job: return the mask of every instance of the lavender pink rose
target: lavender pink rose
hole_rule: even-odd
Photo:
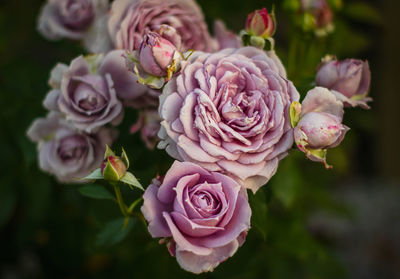
[[[108,25],[110,36],[116,49],[134,50],[138,49],[142,41],[143,36],[148,32],[157,30],[163,24],[169,25],[177,30],[182,39],[182,46],[184,50],[193,49],[205,51],[211,51],[215,43],[212,39],[209,33],[201,10],[197,4],[192,0],[115,0],[112,5],[111,10],[111,14]]]
[[[109,36],[105,27],[108,17],[107,13],[109,8],[108,0],[48,0],[43,7],[40,14],[38,22],[38,31],[46,38],[52,40],[58,40],[63,38],[67,38],[75,40],[83,40],[85,47],[92,52],[100,52],[109,50],[111,47]]]
[[[370,86],[371,74],[368,62],[355,59],[346,59],[341,61],[328,57],[319,65],[316,77],[316,85],[330,89],[336,96],[340,100],[347,106],[360,106],[364,108],[369,108],[367,102],[373,100],[367,96]]]
[[[83,182],[82,178],[90,174],[90,172],[99,167],[103,160],[106,144],[111,145],[116,136],[115,131],[104,127],[100,129],[95,133],[91,134],[76,130],[56,113],[50,113],[47,118],[40,118],[35,120],[30,127],[27,133],[30,139],[38,144],[39,158],[39,166],[44,171],[55,175],[60,182],[68,183],[77,182]]]
[[[245,189],[233,179],[218,172],[211,172],[193,163],[175,161],[163,179],[155,179],[143,195],[144,203],[141,210],[148,223],[149,233],[155,238],[163,238],[167,243],[170,253],[177,258],[178,262],[183,269],[195,273],[211,271],[222,262],[233,255],[244,240],[250,225],[251,210],[249,206]]]
[[[165,149],[173,157],[179,160],[193,162],[211,171],[217,171],[230,175],[255,192],[271,178],[277,169],[279,160],[287,155],[293,143],[293,132],[289,118],[289,105],[299,99],[299,94],[291,82],[287,80],[285,70],[276,55],[272,52],[267,53],[252,47],[236,49],[226,49],[213,54],[195,52],[179,74],[166,84],[160,98],[159,112],[162,119],[159,135],[162,140],[158,146]]]

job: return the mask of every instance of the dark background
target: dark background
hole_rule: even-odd
[[[336,54],[341,59],[351,57],[369,60],[372,73],[371,94],[374,100],[369,111],[358,109],[346,111],[344,123],[352,128],[341,147],[330,151],[328,159],[336,168],[326,172],[322,166],[304,159],[300,152],[295,151],[282,162],[276,176],[256,196],[250,195],[253,212],[252,228],[245,244],[236,254],[213,273],[197,276],[206,278],[400,278],[400,227],[399,106],[400,102],[399,73],[400,58],[399,19],[400,2],[396,0],[366,1],[344,0],[343,8],[335,12],[336,32],[324,39],[317,39],[309,34],[302,34],[290,24],[292,15],[280,5],[282,1],[275,1],[278,21],[277,50],[288,69],[289,75],[303,96],[311,85],[319,59],[326,53]],[[51,68],[58,62],[67,63],[84,51],[77,43],[68,41],[48,42],[36,32],[36,18],[43,0],[10,1],[2,0],[0,4],[0,250],[0,278],[195,278],[192,274],[182,271],[164,247],[151,238],[143,224],[135,223],[125,239],[114,245],[105,245],[98,234],[107,223],[120,216],[117,205],[109,201],[89,199],[80,195],[76,185],[59,185],[54,178],[38,170],[35,145],[26,138],[26,131],[33,119],[46,115],[41,103],[48,89],[47,82]],[[146,186],[157,172],[163,173],[172,161],[163,151],[147,151],[137,135],[128,135],[129,125],[134,122],[136,114],[129,110],[120,130],[122,135],[117,146],[124,145],[132,162],[131,169]],[[247,14],[253,10],[265,6],[269,8],[274,1],[198,0],[209,22],[221,17],[234,32],[242,29]],[[356,10],[353,5],[361,2],[369,5],[373,12]],[[127,190],[125,194],[128,200],[133,200],[138,193]],[[290,51],[295,51],[295,63],[288,65]],[[298,48],[289,50],[295,39],[299,41]]]

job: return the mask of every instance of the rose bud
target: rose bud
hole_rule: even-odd
[[[148,73],[154,76],[160,77],[167,76],[168,69],[181,59],[181,55],[175,46],[171,42],[164,38],[159,34],[154,32],[150,32],[145,35],[142,43],[139,49],[139,58],[142,68]]]
[[[319,149],[325,149],[337,146],[341,141],[346,131],[346,127],[341,123],[341,119],[334,115],[328,113],[318,112],[309,112],[300,120],[294,131],[295,140],[297,144],[300,149],[304,148]]]
[[[125,175],[127,168],[125,164],[122,159],[117,156],[108,156],[103,162],[101,166],[101,173],[103,176],[105,180],[114,181],[118,181]]]
[[[335,95],[325,88],[317,87],[308,92],[302,103],[300,116],[293,108],[291,116],[292,123],[296,123],[298,118],[299,120],[294,129],[294,137],[296,144],[301,151],[305,153],[310,160],[324,163],[326,168],[332,168],[326,162],[326,157],[327,149],[335,147],[340,144],[349,128],[342,124],[343,110],[343,104],[336,99]]]
[[[339,100],[341,100],[345,105],[349,105],[354,107],[359,105],[364,108],[370,108],[366,103],[372,99],[366,97],[369,91],[371,75],[369,67],[368,61],[364,61],[355,59],[347,59],[340,61],[328,57],[319,65],[316,77],[316,84],[327,88],[331,90]]]
[[[314,18],[314,24],[315,24],[317,28],[325,27],[332,23],[333,18],[333,14],[331,9],[326,0],[302,0],[300,4],[301,4],[302,11],[311,13],[311,14]]]
[[[173,44],[176,48],[176,49],[181,50],[182,46],[182,38],[181,36],[175,28],[169,25],[163,24],[156,30],[156,33],[160,34],[162,38],[163,38],[167,40]]]
[[[274,34],[275,28],[275,21],[273,15],[269,14],[266,8],[261,8],[263,9],[257,10],[249,14],[247,18],[245,27],[248,34],[250,35],[257,36],[261,37],[265,39],[272,36]]]

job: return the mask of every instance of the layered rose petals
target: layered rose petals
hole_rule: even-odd
[[[100,165],[103,159],[106,144],[111,144],[115,137],[113,130],[103,127],[93,134],[89,134],[77,131],[62,119],[61,119],[57,113],[50,113],[47,118],[36,119],[30,127],[27,133],[30,139],[34,142],[38,143],[39,157],[39,162],[40,168],[44,171],[55,175],[60,182],[83,182],[81,178],[87,176],[89,173]]]
[[[149,232],[154,237],[170,238],[169,245],[172,254],[177,257],[178,263],[186,270],[196,273],[211,271],[220,263],[234,254],[239,246],[243,243],[245,235],[250,226],[251,211],[247,199],[247,194],[235,180],[216,172],[210,172],[193,163],[176,161],[167,173],[162,181],[154,180],[143,195],[144,201],[142,212],[149,223]]]
[[[175,28],[178,32],[182,39],[182,49],[185,50],[193,49],[205,51],[211,51],[214,43],[209,34],[202,12],[196,3],[190,0],[117,0],[112,3],[111,14],[108,26],[110,35],[116,48],[130,50],[134,50],[138,49],[142,41],[142,37],[148,32],[157,30],[161,25],[166,24]]]
[[[182,69],[181,73],[166,85],[160,98],[159,112],[163,120],[159,135],[163,140],[158,146],[166,149],[168,153],[176,159],[194,162],[209,170],[224,172],[242,181],[246,187],[255,191],[269,180],[276,171],[279,159],[285,156],[293,143],[293,132],[290,125],[288,114],[290,103],[299,99],[298,93],[292,83],[286,79],[286,74],[279,60],[274,53],[265,54],[264,52],[251,47],[235,49],[227,49],[213,54],[195,53],[188,64]]]

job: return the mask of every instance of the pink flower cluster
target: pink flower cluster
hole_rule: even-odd
[[[149,150],[157,144],[176,160],[164,176],[154,179],[143,195],[144,203],[141,210],[148,223],[148,229],[153,238],[160,238],[183,269],[195,273],[211,271],[222,262],[233,255],[244,242],[250,226],[251,210],[248,200],[247,189],[255,193],[276,173],[280,161],[288,155],[294,143],[309,159],[327,164],[326,159],[327,150],[341,143],[348,128],[342,124],[344,106],[367,106],[370,75],[368,63],[352,59],[341,61],[332,58],[323,60],[316,76],[317,87],[309,91],[301,104],[297,89],[287,76],[285,68],[273,49],[273,36],[276,26],[275,17],[264,9],[253,12],[247,17],[245,36],[251,36],[247,42],[250,46],[243,47],[238,36],[229,31],[220,20],[215,23],[215,39],[208,33],[202,12],[193,0],[116,0],[111,4],[102,0],[49,0],[45,5],[39,19],[39,31],[49,39],[69,38],[82,40],[88,50],[103,53],[76,57],[69,65],[59,64],[53,69],[49,82],[51,89],[44,101],[44,105],[49,111],[48,117],[34,121],[28,132],[30,139],[38,143],[40,167],[64,182],[75,182],[101,165],[105,146],[116,139],[115,126],[122,121],[126,107],[137,109],[139,118],[131,128],[131,133],[139,132]],[[271,42],[271,50],[264,51],[265,39]]]

